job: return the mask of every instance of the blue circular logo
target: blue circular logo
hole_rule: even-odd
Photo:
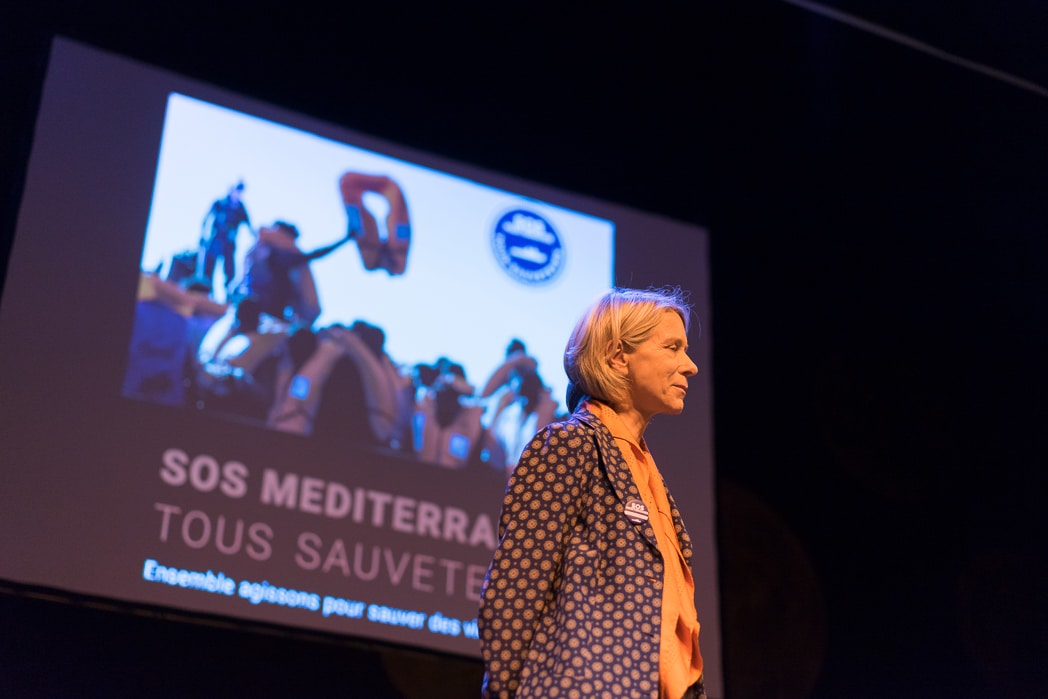
[[[555,229],[545,218],[533,212],[522,209],[514,209],[503,214],[495,224],[492,239],[494,254],[499,263],[511,276],[524,283],[539,284],[549,282],[557,276],[563,267],[564,255],[563,245]]]

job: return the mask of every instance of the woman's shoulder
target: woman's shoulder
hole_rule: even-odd
[[[529,445],[530,450],[552,449],[563,454],[580,450],[587,452],[598,447],[599,440],[598,434],[602,424],[590,415],[577,412],[565,418],[552,422],[541,428],[534,436]]]
[[[600,423],[592,414],[584,411],[577,411],[572,414],[553,421],[540,430],[540,433],[547,432],[553,434],[591,434],[599,427]]]

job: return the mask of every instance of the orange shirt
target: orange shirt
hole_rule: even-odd
[[[643,439],[639,443],[631,436],[619,417],[608,405],[595,401],[587,401],[585,406],[604,423],[618,443],[649,514],[648,520],[654,530],[665,567],[664,572],[660,648],[660,699],[680,699],[688,688],[702,677],[703,665],[699,645],[699,625],[694,601],[695,587],[690,568],[684,560],[674,526],[666,488]]]

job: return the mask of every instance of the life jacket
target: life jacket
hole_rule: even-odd
[[[537,361],[523,351],[515,351],[508,355],[506,359],[490,376],[479,396],[483,398],[489,397],[498,389],[509,382],[513,373],[535,372],[537,367]]]
[[[196,347],[204,333],[226,310],[227,305],[212,302],[205,293],[184,290],[179,284],[161,279],[154,274],[142,273],[139,280],[135,318],[123,391],[125,395],[170,405],[180,405],[185,399],[185,380],[194,363]]]
[[[497,466],[511,470],[515,466],[524,448],[535,434],[542,428],[551,423],[557,418],[557,403],[551,396],[548,389],[544,388],[533,400],[534,404],[527,409],[528,401],[507,384],[489,397],[495,403],[489,406],[490,417],[485,424],[493,440],[497,442],[505,461]]]
[[[147,301],[158,300],[182,316],[188,318],[195,315],[214,319],[223,315],[228,309],[228,304],[214,302],[203,292],[186,290],[175,281],[160,279],[157,275],[143,272],[140,276],[137,294],[137,301]]]
[[[320,306],[315,281],[307,261],[288,269],[282,268],[268,260],[272,250],[295,254],[303,254],[292,237],[276,226],[259,229],[258,240],[248,252],[245,258],[245,294],[257,296],[264,300],[264,311],[280,318],[285,304],[291,306],[300,326],[307,327],[319,316]],[[278,310],[266,296],[278,287],[287,289],[287,298],[280,298],[276,303],[282,307]],[[288,274],[288,279],[272,279],[275,274]]]
[[[284,431],[307,435],[312,433],[330,376],[338,363],[345,360],[351,361],[357,368],[364,390],[364,400],[368,423],[376,442],[387,446],[398,447],[406,444],[412,407],[410,379],[402,375],[387,355],[378,356],[356,332],[343,326],[333,326],[320,331],[316,350],[286,382],[279,391],[267,422],[270,427]]]
[[[436,416],[437,410],[437,395],[431,392],[422,397],[414,417],[414,439],[415,451],[420,459],[447,467],[455,468],[467,466],[482,434],[481,416],[484,410],[481,406],[464,405],[460,407],[453,421],[446,425],[441,425]]]
[[[407,207],[402,191],[394,181],[386,176],[347,172],[340,177],[339,185],[348,220],[349,235],[354,236],[361,255],[363,265],[366,270],[384,269],[391,275],[402,275],[405,271],[411,240],[411,227]],[[382,195],[388,202],[390,208],[385,220],[385,238],[380,236],[378,223],[363,203],[363,196],[367,191]]]

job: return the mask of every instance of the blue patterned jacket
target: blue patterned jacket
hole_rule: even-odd
[[[486,699],[584,697],[643,698],[657,699],[659,687],[659,648],[664,564],[649,521],[634,523],[626,514],[625,504],[641,498],[628,466],[611,433],[596,416],[581,407],[567,420],[544,427],[530,442],[508,482],[499,525],[499,543],[482,589],[478,621],[485,672],[482,696]],[[692,547],[674,500],[669,496],[673,521],[685,560],[690,564]]]

